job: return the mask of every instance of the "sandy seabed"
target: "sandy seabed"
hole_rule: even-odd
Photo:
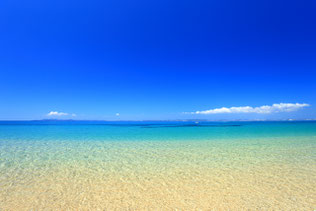
[[[31,174],[23,178],[7,178],[7,181],[2,181],[0,196],[0,206],[2,210],[246,210],[314,210],[316,206],[315,183],[315,177],[305,173],[309,169],[293,170],[285,166],[261,167],[246,170],[196,169],[179,168],[172,171],[159,173],[155,172],[137,174],[104,174],[88,169],[68,166],[67,168],[59,168],[44,174]]]
[[[251,144],[205,142],[126,143],[80,142],[33,143],[26,146],[15,144],[2,150],[0,166],[0,210],[316,210],[316,181],[315,148],[307,144],[295,145],[280,145],[281,141],[279,143],[272,139],[271,144],[265,144],[260,140]]]

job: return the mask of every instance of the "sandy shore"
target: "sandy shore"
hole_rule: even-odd
[[[38,172],[22,178],[8,178],[2,181],[2,185],[0,193],[0,207],[4,210],[154,210],[243,210],[247,209],[254,210],[312,210],[316,208],[315,181],[315,172],[311,173],[309,169],[293,169],[289,166],[270,166],[264,166],[243,170],[205,169],[180,167],[171,171],[159,172],[154,170],[143,173],[124,173],[114,172],[106,174],[102,171],[94,170],[86,167],[68,166],[54,169],[48,172]]]

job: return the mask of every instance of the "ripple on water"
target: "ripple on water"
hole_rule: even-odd
[[[4,210],[53,209],[149,209],[238,209],[254,209],[311,210],[315,209],[316,154],[314,137],[288,137],[286,138],[255,138],[251,139],[183,141],[179,140],[167,141],[93,141],[48,140],[26,141],[20,140],[14,143],[1,144],[0,153],[0,208]]]

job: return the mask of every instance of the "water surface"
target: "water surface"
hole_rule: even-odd
[[[192,210],[196,209],[209,210],[272,209],[293,210],[314,210],[316,206],[316,122],[200,122],[107,122],[89,121],[85,122],[28,121],[24,122],[0,122],[0,210],[58,210],[62,209],[81,210],[115,210],[133,210],[154,209],[173,210],[177,209]]]

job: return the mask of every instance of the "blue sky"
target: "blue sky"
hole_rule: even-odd
[[[32,119],[55,118],[123,120],[160,119],[179,119],[198,118],[215,120],[220,119],[316,119],[316,5],[315,1],[230,1],[177,1],[128,1],[124,0],[106,1],[66,1],[62,0],[48,1],[31,0],[27,1],[13,1],[5,0],[0,2],[0,119]],[[223,107],[231,110],[225,112],[201,112]],[[296,106],[277,108],[280,103],[300,103]],[[269,105],[268,112],[261,112],[259,106]]]

